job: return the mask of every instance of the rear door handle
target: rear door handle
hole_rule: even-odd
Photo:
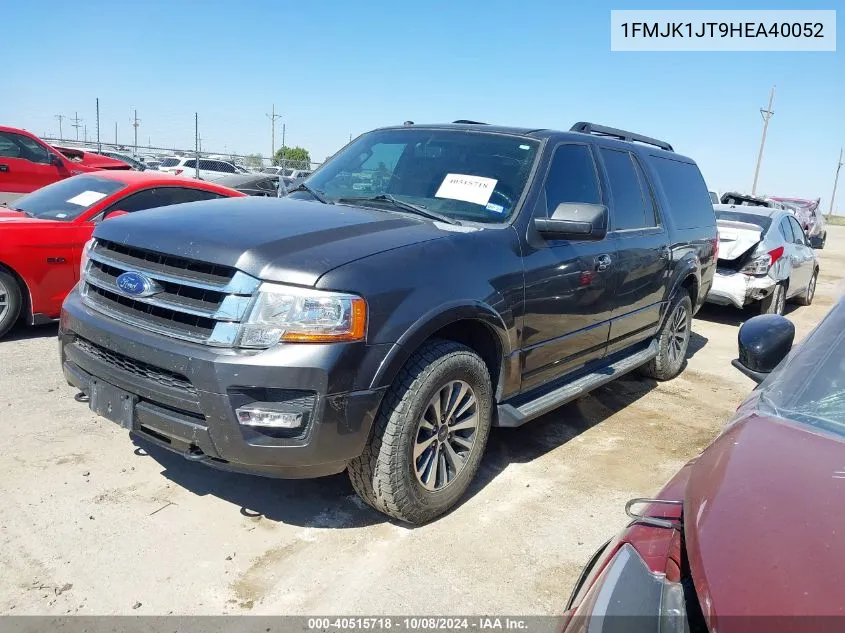
[[[9,169],[8,165],[4,164],[0,164],[0,172],[8,172],[9,170]]]
[[[603,271],[608,269],[612,265],[612,260],[610,256],[606,254],[602,254],[595,258],[595,269],[598,271]]]

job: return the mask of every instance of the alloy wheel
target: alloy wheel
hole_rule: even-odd
[[[690,334],[690,329],[688,325],[687,312],[685,306],[680,304],[675,309],[669,319],[669,334],[668,351],[669,359],[673,366],[682,362],[685,354]]]
[[[0,320],[8,309],[9,299],[9,292],[4,283],[0,279]]]
[[[778,294],[776,298],[776,314],[781,315],[784,313],[785,307],[785,292],[782,286],[778,286],[776,291]]]
[[[428,491],[439,491],[453,483],[465,466],[476,441],[478,424],[478,402],[473,390],[465,381],[455,380],[447,383],[434,394],[427,405],[418,423],[413,450],[413,467],[418,482]]]

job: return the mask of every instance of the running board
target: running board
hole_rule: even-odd
[[[577,398],[598,387],[612,381],[646,363],[656,357],[658,348],[657,340],[653,340],[649,347],[632,355],[623,358],[610,365],[600,368],[537,398],[516,406],[506,403],[498,405],[498,427],[517,427],[558,407]]]

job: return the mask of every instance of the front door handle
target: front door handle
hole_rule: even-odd
[[[9,169],[8,165],[4,164],[0,164],[0,172],[8,172],[9,170]]]
[[[595,269],[598,271],[604,271],[608,269],[612,264],[612,260],[610,256],[606,254],[602,254],[595,258]]]

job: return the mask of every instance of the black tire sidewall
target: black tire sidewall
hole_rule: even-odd
[[[660,335],[658,353],[660,357],[660,365],[662,372],[671,377],[677,376],[683,369],[691,336],[692,314],[692,303],[688,294],[681,294],[671,304]],[[686,314],[687,330],[688,334],[684,349],[677,367],[670,367],[669,351],[668,353],[671,322],[675,311],[680,304],[684,304]]]
[[[6,288],[8,297],[6,310],[0,315],[0,337],[4,336],[14,325],[17,321],[20,315],[21,303],[21,297],[20,288],[14,278],[10,275],[4,272],[0,271],[0,282]]]
[[[492,389],[487,369],[479,357],[468,350],[451,354],[433,363],[427,368],[423,386],[411,398],[410,405],[402,417],[398,453],[404,463],[401,470],[401,486],[407,489],[415,507],[426,508],[424,521],[444,513],[460,499],[473,479],[480,464],[489,434],[492,420]],[[450,485],[440,491],[428,491],[419,482],[414,471],[413,451],[419,421],[433,395],[446,384],[454,380],[461,380],[470,385],[476,396],[479,422],[476,441],[469,455],[468,462]]]

